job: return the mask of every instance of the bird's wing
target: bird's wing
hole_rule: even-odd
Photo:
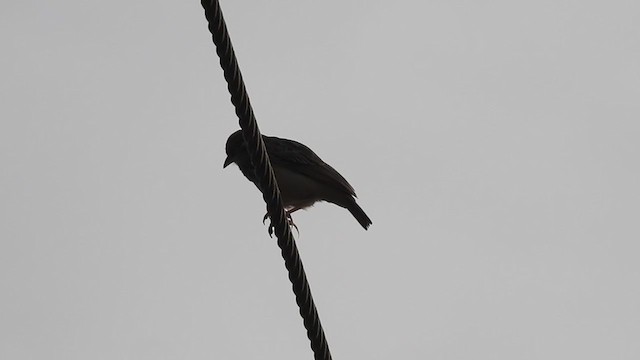
[[[281,138],[264,136],[263,138],[271,161],[273,165],[284,166],[301,174],[354,196],[355,192],[353,188],[342,175],[329,165],[323,161],[310,149],[306,146],[295,141]]]

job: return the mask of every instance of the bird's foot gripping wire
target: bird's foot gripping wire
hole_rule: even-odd
[[[290,213],[294,211],[285,211],[287,218],[288,225],[296,230],[297,235],[299,236],[299,230],[295,223],[294,223]],[[270,224],[268,228],[268,233],[270,237],[272,237],[274,230],[275,227],[269,216],[269,215],[268,211],[263,218],[263,225],[266,221],[268,217],[270,220]]]

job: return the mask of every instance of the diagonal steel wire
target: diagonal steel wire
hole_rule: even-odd
[[[331,356],[309,285],[297,247],[289,227],[279,190],[262,137],[257,124],[242,77],[218,0],[201,0],[202,4],[220,61],[236,113],[239,119],[239,123],[250,154],[263,195],[264,200],[278,239],[277,243],[280,248],[285,263],[300,312],[316,360],[330,360]]]

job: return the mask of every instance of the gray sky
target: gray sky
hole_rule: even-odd
[[[640,139],[640,4],[636,1],[271,1],[221,2],[260,127],[265,134],[295,139],[308,145],[352,182],[374,226],[365,232],[345,210],[325,203],[294,215],[301,232],[299,245],[334,359],[640,359],[639,169]],[[233,167],[223,171],[224,142],[238,126],[201,7],[198,1],[4,1],[0,6],[0,161],[0,359],[312,359],[311,352],[277,246],[261,222],[265,209],[258,191]]]

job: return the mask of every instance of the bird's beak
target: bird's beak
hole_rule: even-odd
[[[223,167],[224,168],[225,168],[229,165],[235,161],[229,156],[228,155],[224,162]]]

